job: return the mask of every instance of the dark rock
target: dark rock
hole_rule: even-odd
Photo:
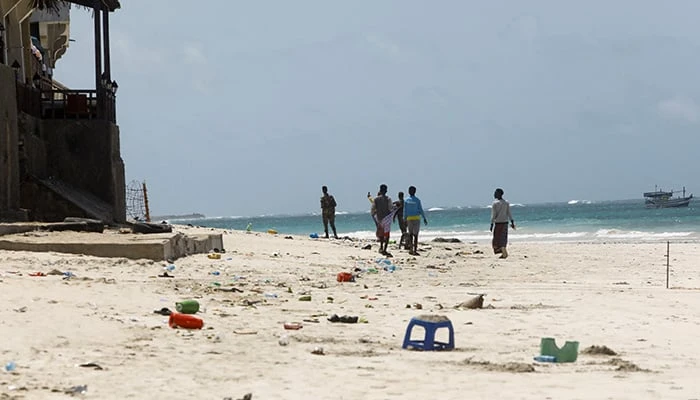
[[[456,238],[443,238],[439,237],[434,239],[433,238],[432,242],[441,243],[462,243],[461,240],[460,240]]]

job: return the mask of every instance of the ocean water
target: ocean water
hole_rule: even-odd
[[[700,240],[700,202],[694,199],[687,208],[645,209],[643,200],[605,201],[597,202],[572,200],[566,203],[530,204],[510,204],[517,229],[509,234],[510,241],[635,241]],[[481,242],[490,240],[490,207],[470,207],[436,208],[426,212],[429,224],[421,227],[421,241],[439,237]],[[249,217],[218,217],[210,218],[170,220],[171,223],[240,230],[245,230],[250,222],[253,231],[264,232],[273,229],[282,234],[308,235],[312,233],[323,235],[322,219],[319,214],[281,215]],[[374,238],[374,224],[369,212],[347,213],[340,211],[335,218],[339,236],[349,236],[355,238]],[[392,237],[397,239],[399,230],[397,222],[392,227]]]

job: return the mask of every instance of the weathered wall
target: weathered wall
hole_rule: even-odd
[[[45,178],[48,176],[46,168],[47,156],[45,144],[41,137],[41,120],[24,113],[20,113],[18,117],[19,139],[20,143],[19,150],[20,178],[23,182],[29,175],[41,178]]]
[[[126,222],[126,194],[125,171],[123,160],[122,161],[120,150],[120,134],[119,127],[114,124],[110,124],[111,128],[112,148],[111,158],[112,160],[113,200],[114,208],[113,213],[114,217],[117,222]]]
[[[57,222],[64,221],[65,217],[75,217],[90,218],[91,216],[87,214],[81,209],[74,204],[53,192],[33,179],[27,179],[22,182],[21,187],[22,205],[28,212],[28,219],[34,221]]]
[[[0,64],[0,221],[5,216],[19,209],[19,169],[18,146],[18,131],[15,82],[13,70],[7,66]]]
[[[77,188],[88,191],[114,207],[114,217],[117,222],[123,222],[125,218],[125,197],[124,168],[120,153],[119,128],[111,122],[95,120],[44,120],[41,131],[42,138],[46,144],[47,159],[46,170],[48,174]]]

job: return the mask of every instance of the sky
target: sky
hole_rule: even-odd
[[[127,181],[146,181],[152,215],[201,212],[208,216],[244,216],[318,212],[322,185],[327,185],[342,212],[367,210],[366,194],[385,182],[392,197],[414,184],[425,207],[489,205],[496,187],[502,187],[509,202],[525,204],[579,200],[633,199],[654,188],[700,190],[697,161],[700,144],[700,1],[623,0],[609,1],[514,0],[472,1],[457,0],[257,1],[217,0],[198,8],[182,0],[121,0],[122,7],[110,16],[112,76],[118,82],[117,115]],[[72,10],[70,48],[57,65],[54,78],[75,89],[94,87],[94,50],[91,12]]]

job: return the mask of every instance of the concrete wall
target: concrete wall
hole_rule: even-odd
[[[27,218],[32,221],[57,222],[64,221],[65,217],[74,217],[91,218],[92,216],[87,214],[80,208],[45,187],[33,179],[27,179],[22,182],[21,187],[22,207],[26,209],[28,213]]]
[[[96,120],[43,120],[41,132],[42,138],[46,144],[47,158],[46,170],[49,175],[80,189],[86,190],[114,207],[113,214],[116,221],[121,222],[125,221],[125,189],[124,166],[120,154],[119,128],[111,122]]]
[[[128,234],[120,235],[96,233],[82,233],[78,236],[73,232],[67,233],[56,232],[49,236],[35,236],[11,235],[15,233],[27,232],[26,228],[37,229],[36,225],[0,225],[0,250],[31,251],[45,252],[50,251],[90,255],[101,257],[123,257],[133,259],[149,259],[157,261],[174,260],[184,256],[211,252],[214,248],[223,249],[223,239],[221,234],[200,234],[188,235],[181,233],[155,234],[141,235]]]
[[[10,214],[19,208],[19,168],[18,145],[18,128],[14,71],[7,66],[0,64],[0,220],[6,215]]]

